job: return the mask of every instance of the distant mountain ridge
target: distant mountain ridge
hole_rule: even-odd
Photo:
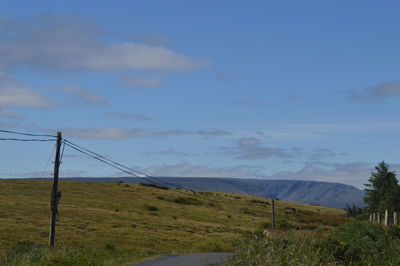
[[[359,207],[364,206],[363,200],[364,192],[354,186],[338,183],[297,180],[274,180],[252,179],[226,178],[181,177],[156,177],[156,182],[163,185],[171,187],[175,185],[186,189],[212,191],[230,193],[235,193],[251,195],[268,198],[274,198],[286,201],[321,205],[341,209],[345,207],[346,203],[351,205],[354,204]],[[122,181],[126,183],[138,183],[147,181],[140,178],[126,177],[121,177],[117,178],[63,178],[63,180],[79,181],[84,182],[113,182]]]

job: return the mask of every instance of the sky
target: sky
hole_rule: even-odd
[[[66,139],[152,176],[226,177],[274,179],[297,179],[346,183],[362,189],[375,165],[384,159],[392,170],[400,170],[399,150],[400,56],[400,3],[396,1],[207,1],[153,1],[20,1],[16,0],[2,5],[0,13],[0,129],[41,134],[55,134],[60,130]],[[54,142],[30,142],[0,141],[0,177],[51,177]],[[60,171],[61,177],[84,176],[96,177],[125,175],[66,146]],[[16,137],[10,134],[0,133],[0,138]]]

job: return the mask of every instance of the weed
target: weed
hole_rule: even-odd
[[[202,205],[202,202],[195,198],[189,197],[178,197],[174,199],[173,202],[179,204],[196,205]]]
[[[169,188],[168,187],[154,184],[146,183],[139,183],[140,186],[150,187],[164,190],[169,190]]]
[[[157,211],[159,210],[158,207],[146,204],[144,204],[143,207],[143,209],[150,211]]]

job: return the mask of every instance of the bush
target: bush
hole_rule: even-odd
[[[158,211],[159,210],[158,207],[150,205],[144,204],[143,207],[143,209],[150,211]]]
[[[345,264],[354,263],[360,263],[364,265],[376,265],[380,263],[385,259],[391,255],[394,251],[385,230],[382,226],[366,223],[356,222],[342,227],[321,243],[328,254],[332,254],[335,260]]]
[[[255,235],[237,249],[233,258],[228,265],[249,265],[349,265],[400,265],[400,227],[385,227],[368,223],[356,222],[340,227],[327,235],[322,234],[322,232],[316,231],[306,234],[295,234],[295,231],[284,232],[277,230],[271,231],[259,229]],[[266,223],[261,226],[265,228],[270,228],[270,223]]]
[[[169,188],[165,186],[153,184],[147,183],[139,183],[140,186],[150,187],[164,190],[169,190]]]
[[[187,197],[178,197],[173,200],[173,202],[179,204],[196,205],[201,205],[202,203],[202,202],[195,198]]]

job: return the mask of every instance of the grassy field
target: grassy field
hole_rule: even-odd
[[[110,257],[120,253],[121,259],[107,263],[117,265],[138,261],[146,257],[162,254],[214,251],[232,251],[242,237],[269,226],[271,215],[270,200],[251,196],[211,192],[199,192],[170,189],[166,190],[152,187],[119,183],[84,183],[68,181],[60,181],[62,197],[59,207],[59,220],[57,228],[57,246],[66,249],[79,247],[83,250],[110,250]],[[50,205],[50,194],[52,183],[48,181],[24,180],[3,180],[0,183],[0,254],[4,257],[7,252],[46,244],[48,240]],[[282,229],[294,229],[299,232],[316,229],[329,230],[344,223],[343,211],[324,207],[276,201],[277,224]],[[23,244],[18,242],[31,242]]]

